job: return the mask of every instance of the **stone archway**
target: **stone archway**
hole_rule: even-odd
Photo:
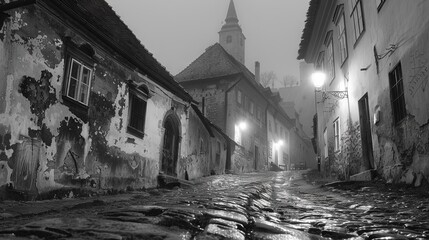
[[[163,121],[164,135],[163,139],[161,160],[160,171],[167,175],[173,176],[177,176],[177,165],[179,149],[179,143],[181,134],[180,127],[180,121],[176,114],[172,111],[167,113]]]

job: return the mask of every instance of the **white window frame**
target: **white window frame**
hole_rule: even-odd
[[[345,62],[348,57],[347,40],[346,28],[345,21],[344,12],[342,12],[339,19],[337,23],[339,35],[338,37],[340,52],[340,57],[341,65]]]
[[[335,71],[334,54],[333,41],[332,34],[330,34],[328,35],[327,54],[327,76],[331,83],[334,80],[335,76]]]
[[[70,98],[87,106],[88,106],[89,97],[90,93],[92,76],[93,72],[93,69],[89,67],[80,61],[72,57],[71,58],[67,79],[67,84],[66,93],[65,95],[69,98]],[[73,63],[75,63],[79,66],[77,78],[72,77],[73,67]],[[76,85],[75,92],[74,96],[70,96],[71,81],[73,80],[76,81]],[[83,75],[83,70],[86,69],[89,71],[88,81],[87,84],[82,81]],[[83,102],[80,98],[80,97],[82,93],[82,86],[83,86],[87,87],[85,100],[84,98]]]
[[[350,17],[352,18],[352,21],[354,29],[354,43],[356,44],[359,39],[365,30],[365,27],[363,14],[362,1],[360,0],[350,0],[351,2],[351,6],[352,8]]]

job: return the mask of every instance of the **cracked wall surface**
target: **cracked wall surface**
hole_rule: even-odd
[[[161,87],[154,81],[137,73],[113,53],[108,51],[95,41],[86,36],[79,35],[77,30],[60,22],[47,13],[36,4],[10,11],[0,31],[0,186],[8,185],[17,190],[36,195],[60,188],[121,189],[128,187],[139,188],[156,187],[164,134],[163,122],[168,112],[172,112],[179,119],[181,139],[188,139],[189,131],[189,103],[185,103],[172,93]],[[94,60],[89,99],[87,107],[65,96],[67,73],[69,62],[67,49],[72,47],[76,48]],[[127,132],[129,114],[129,81],[143,83],[149,90],[150,96],[147,100],[147,112],[143,137],[139,138]],[[185,168],[194,177],[208,175],[211,170],[207,167],[202,167],[208,159],[199,158],[189,160]],[[178,159],[187,159],[195,149],[190,145],[181,142],[179,146]],[[176,170],[181,171],[183,163],[179,162]]]

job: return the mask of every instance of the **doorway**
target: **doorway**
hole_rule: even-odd
[[[373,158],[373,151],[370,120],[369,109],[368,98],[368,94],[366,93],[358,102],[359,107],[360,127],[361,132],[362,148],[363,166],[365,170],[373,169],[373,163],[374,159]]]
[[[164,133],[162,153],[161,170],[164,174],[172,176],[177,176],[177,171],[176,173],[179,146],[180,133],[179,129],[180,123],[177,117],[173,114],[168,114],[164,121],[163,128],[164,126]]]

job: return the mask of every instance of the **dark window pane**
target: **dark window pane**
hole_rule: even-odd
[[[145,116],[146,110],[146,102],[140,98],[132,94],[131,99],[131,107],[130,126],[142,132],[144,131]]]
[[[84,67],[83,70],[82,74],[82,78],[81,81],[86,84],[90,83],[89,82],[90,74],[90,70]]]
[[[66,95],[72,98],[76,98],[76,94],[77,82],[75,79],[71,78],[70,78],[68,94]]]
[[[73,61],[72,66],[71,73],[71,77],[77,79],[78,79],[79,72],[80,70],[80,66],[77,62]]]

